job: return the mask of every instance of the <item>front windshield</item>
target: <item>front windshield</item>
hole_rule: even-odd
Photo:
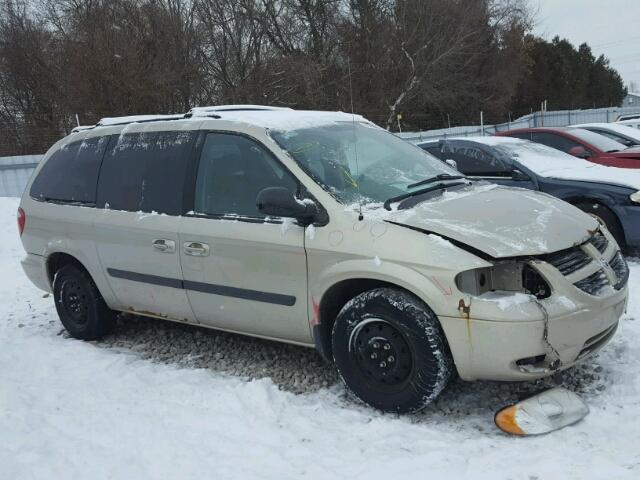
[[[380,128],[363,123],[337,122],[335,123],[290,131],[272,131],[270,136],[318,183],[343,203],[377,203],[425,187],[409,185],[443,174],[456,176],[460,173],[421,149]]]
[[[614,152],[626,149],[626,146],[608,137],[584,129],[576,128],[570,130],[568,133],[586,142],[603,152]]]

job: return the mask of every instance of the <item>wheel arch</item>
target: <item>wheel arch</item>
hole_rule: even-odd
[[[626,244],[626,237],[625,230],[619,215],[616,211],[614,201],[605,196],[597,195],[576,195],[568,197],[562,199],[573,205],[577,208],[580,208],[579,204],[597,204],[603,207],[610,212],[613,218],[616,223],[619,234],[622,237],[623,245]]]
[[[46,260],[46,267],[47,279],[52,286],[55,274],[61,267],[68,265],[73,265],[79,267],[90,275],[89,271],[82,263],[82,262],[72,255],[64,252],[56,252],[49,254]]]
[[[349,300],[366,291],[385,287],[403,291],[415,297],[426,305],[438,316],[433,304],[429,301],[430,295],[425,295],[424,289],[417,288],[417,284],[412,284],[407,277],[403,281],[399,278],[386,278],[371,274],[361,274],[352,277],[337,279],[329,284],[318,297],[312,297],[313,310],[312,333],[315,347],[324,358],[329,361],[333,361],[331,342],[331,336],[333,325],[339,312]],[[427,289],[436,295],[435,286]],[[420,275],[416,272],[412,271],[413,275]],[[445,342],[448,343],[445,333]],[[425,277],[420,278],[426,282]]]
[[[47,280],[51,289],[53,289],[53,282],[56,272],[65,265],[74,265],[86,272],[93,281],[101,295],[109,307],[113,309],[119,309],[117,300],[109,284],[100,267],[96,265],[91,265],[90,259],[82,259],[70,252],[62,249],[48,251],[45,255],[45,271]]]

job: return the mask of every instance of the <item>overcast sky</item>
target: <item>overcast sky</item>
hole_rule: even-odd
[[[576,46],[585,42],[590,45],[595,56],[602,54],[609,58],[611,65],[621,74],[626,86],[633,80],[640,91],[640,0],[529,0],[534,10],[538,10],[534,32],[548,40],[557,35],[570,41]]]

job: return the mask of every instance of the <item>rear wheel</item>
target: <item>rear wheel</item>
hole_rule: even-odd
[[[402,413],[419,411],[439,395],[446,385],[453,369],[453,363],[436,316],[423,302],[407,292],[389,288],[380,288],[362,293],[347,303],[338,315],[332,331],[333,354],[337,368],[348,389],[364,402],[383,411]]]
[[[107,334],[112,333],[115,327],[117,313],[108,308],[92,279],[86,271],[74,265],[67,265],[60,268],[55,275],[53,285],[53,291],[56,309],[62,324],[72,337],[79,339],[86,340],[96,340]]]
[[[600,222],[604,223],[609,231],[613,236],[620,247],[623,248],[625,240],[621,225],[615,213],[606,206],[596,202],[583,202],[575,205],[576,207],[598,219]]]

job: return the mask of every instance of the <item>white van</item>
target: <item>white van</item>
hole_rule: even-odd
[[[21,202],[18,221],[26,255],[21,264],[34,285],[52,292],[60,319],[72,337],[95,340],[113,331],[117,312],[127,312],[314,347],[336,365],[348,388],[364,401],[384,411],[407,412],[422,409],[443,390],[454,368],[463,379],[528,380],[552,374],[592,355],[610,340],[626,307],[628,269],[615,241],[603,225],[569,204],[542,193],[472,181],[434,157],[358,116],[337,112],[298,111],[256,106],[198,108],[182,116],[112,118],[60,140],[49,150],[30,181]]]

